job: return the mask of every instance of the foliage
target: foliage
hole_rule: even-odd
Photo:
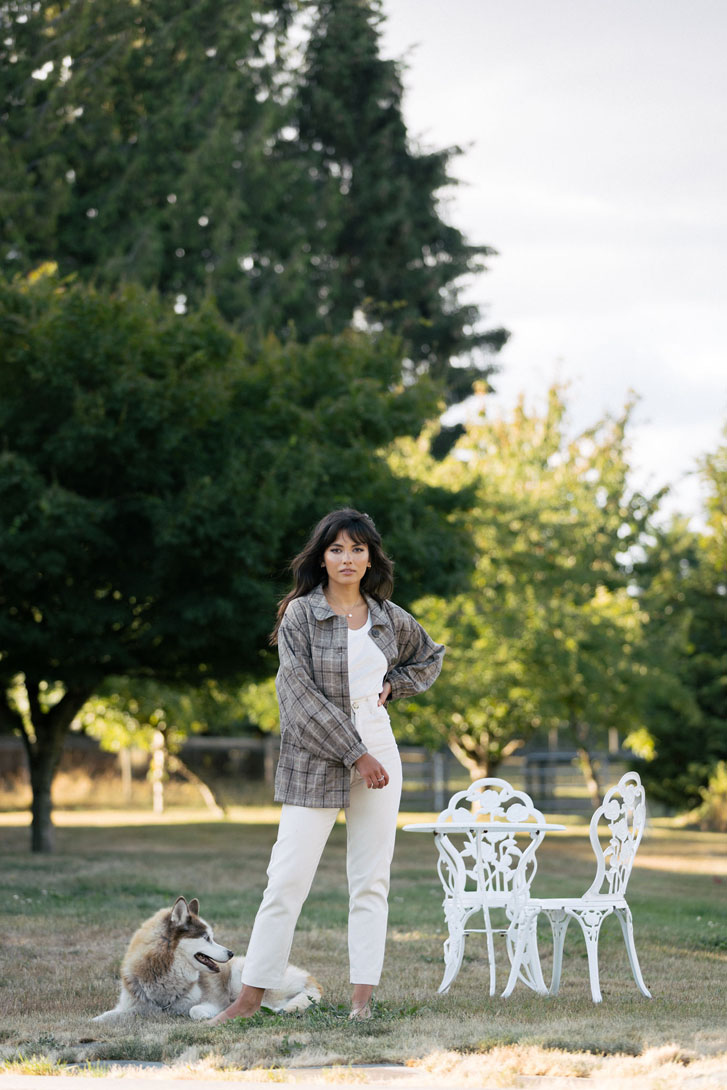
[[[700,466],[702,479],[707,489],[706,513],[707,517],[707,531],[700,539],[701,561],[697,590],[702,608],[695,607],[690,628],[690,636],[694,643],[694,661],[697,698],[705,719],[705,726],[712,735],[721,736],[721,755],[727,758],[727,426],[724,427],[724,443],[713,453],[703,459]]]
[[[412,489],[388,471],[376,449],[416,424],[423,410],[435,407],[427,388],[392,386],[398,359],[394,342],[349,334],[337,342],[321,338],[306,348],[269,341],[256,359],[208,306],[180,320],[150,296],[129,288],[118,297],[44,283],[32,289],[4,287],[0,299],[2,472],[4,585],[0,623],[3,680],[20,672],[47,678],[62,665],[63,680],[94,684],[110,674],[151,674],[172,681],[190,681],[190,660],[199,679],[211,670],[225,676],[257,668],[286,562],[320,510],[357,498],[375,516],[396,497],[403,507],[403,531],[392,535],[394,552],[405,543],[410,522],[421,517],[424,541],[402,574],[402,598],[409,598],[415,585],[436,576],[449,544],[457,554],[441,576],[445,587],[465,557],[454,535],[442,537],[436,562],[425,554],[443,514],[457,506],[454,493],[415,484]]]
[[[466,540],[448,521],[459,500],[453,492],[394,476],[377,450],[414,428],[437,406],[432,385],[425,380],[405,387],[396,381],[402,361],[394,339],[349,333],[337,339],[319,338],[305,346],[268,339],[254,354],[209,304],[184,316],[175,315],[156,297],[129,286],[116,296],[45,277],[32,284],[0,285],[0,510],[0,680],[5,690],[23,678],[32,729],[12,702],[0,703],[0,722],[23,733],[43,775],[33,793],[47,796],[66,730],[83,704],[109,676],[141,677],[181,686],[269,670],[265,649],[286,564],[323,510],[353,502],[377,518],[394,551],[408,546],[411,525],[420,529],[399,585],[403,601],[432,579],[447,594],[468,554]]]
[[[489,354],[505,341],[503,330],[482,332],[480,310],[459,300],[463,278],[480,270],[490,248],[466,244],[460,232],[441,218],[438,204],[456,149],[424,153],[412,148],[402,116],[402,88],[396,63],[379,58],[380,3],[348,0],[296,3],[292,0],[137,0],[96,0],[92,5],[49,0],[26,6],[7,0],[0,5],[4,33],[0,46],[0,260],[25,274],[45,259],[98,285],[113,287],[130,280],[157,289],[183,309],[212,293],[225,317],[247,332],[308,340],[320,333],[341,333],[357,315],[371,327],[404,335],[410,347],[409,371],[445,377],[455,400],[470,387],[472,370],[448,367],[451,359],[476,352],[481,375],[492,370]]]
[[[279,731],[279,715],[277,699],[275,689],[275,679],[271,677],[263,681],[250,683],[243,688],[239,695],[240,702],[250,720],[261,730],[267,733]]]
[[[114,753],[132,744],[149,752],[153,748],[154,734],[159,731],[163,732],[167,751],[177,752],[188,735],[201,732],[207,727],[207,721],[199,716],[202,706],[218,688],[212,681],[198,691],[163,685],[157,681],[142,679],[109,678],[99,687],[99,691],[83,707],[76,723],[86,733],[100,741],[101,747]]]
[[[645,616],[629,585],[629,554],[642,538],[655,502],[629,489],[626,433],[631,406],[617,419],[606,419],[572,440],[567,439],[564,391],[552,387],[545,412],[527,411],[522,401],[510,418],[489,418],[484,411],[469,422],[452,455],[437,467],[411,439],[400,442],[397,468],[402,474],[416,456],[421,474],[429,480],[476,489],[476,502],[464,517],[476,543],[477,559],[468,591],[445,600],[432,596],[419,601],[416,611],[428,629],[449,646],[442,676],[416,711],[410,710],[410,726],[419,733],[429,719],[429,736],[446,742],[475,775],[490,774],[504,758],[545,727],[564,726],[587,760],[604,738],[604,729],[614,726],[621,732],[640,726],[649,668],[645,653]]]
[[[281,187],[295,179],[280,177],[283,85],[273,98],[275,62],[286,30],[282,6],[197,0],[192,6],[169,0],[128,4],[113,0],[100,0],[92,5],[44,2],[32,6],[2,5],[6,33],[1,63],[5,145],[3,188],[8,195],[3,226],[5,255],[25,271],[47,256],[57,260],[63,275],[76,270],[102,285],[130,279],[199,300],[207,284],[232,281],[225,302],[247,311],[252,306],[247,278],[236,259],[255,249],[253,219],[274,220]]]
[[[719,761],[709,779],[707,786],[699,789],[703,801],[694,815],[702,829],[725,833],[727,829],[727,762]]]
[[[170,772],[175,772],[196,786],[210,810],[219,815],[224,812],[208,782],[185,764],[179,753],[189,734],[205,731],[209,725],[202,715],[212,713],[216,731],[220,709],[228,711],[233,702],[223,698],[222,691],[212,679],[196,689],[167,686],[148,679],[109,678],[101,685],[99,693],[86,702],[73,725],[98,740],[102,748],[114,752],[133,746],[150,754],[148,777],[152,786],[153,809],[157,813],[163,812],[165,805],[165,786]]]
[[[673,668],[665,686],[651,694],[646,724],[654,742],[654,760],[644,763],[641,772],[650,794],[678,810],[699,805],[703,790],[718,761],[727,759],[727,445],[723,445],[701,462],[701,474],[707,489],[707,532],[691,532],[683,519],[675,518],[669,526],[657,532],[637,575],[644,588],[643,601],[652,618],[655,640],[669,649]]]

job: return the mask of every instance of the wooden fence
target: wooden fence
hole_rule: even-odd
[[[277,735],[262,736],[218,737],[194,736],[186,741],[180,754],[185,764],[204,780],[223,785],[234,781],[257,782],[272,790],[279,745]],[[497,775],[529,793],[538,807],[549,814],[590,812],[591,804],[575,752],[563,750],[529,751],[510,759],[497,769]],[[470,776],[448,750],[433,752],[422,747],[400,746],[405,784],[401,804],[403,810],[438,811],[443,809],[452,793],[468,786]],[[72,733],[67,738],[62,765],[64,772],[82,768],[90,777],[120,774],[124,779],[145,777],[148,768],[149,754],[128,749],[118,754],[106,753],[90,738]],[[0,789],[20,780],[27,782],[27,770],[24,750],[20,738],[0,736]],[[600,780],[604,788],[616,781],[627,766],[623,752],[598,754]]]

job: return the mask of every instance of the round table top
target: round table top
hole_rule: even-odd
[[[492,821],[475,821],[431,822],[407,824],[402,827],[403,831],[418,832],[427,832],[439,834],[500,831],[504,833],[513,832],[526,832],[533,833],[539,831],[547,832],[554,831],[565,831],[568,826],[547,822],[543,823],[529,822],[511,822],[499,820]]]

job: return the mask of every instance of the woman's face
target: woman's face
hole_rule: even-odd
[[[329,584],[335,588],[358,588],[361,580],[366,572],[369,561],[369,551],[367,545],[354,541],[346,531],[341,531],[335,541],[330,544],[325,551],[323,559],[325,568],[328,575]]]

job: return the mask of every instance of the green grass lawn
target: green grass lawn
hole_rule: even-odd
[[[291,959],[313,973],[325,990],[321,1005],[301,1015],[265,1016],[216,1028],[167,1017],[107,1028],[89,1020],[116,1003],[120,961],[132,933],[146,917],[183,894],[200,898],[202,915],[214,925],[218,940],[243,953],[265,882],[265,870],[276,830],[270,810],[251,815],[236,810],[231,821],[176,824],[173,817],[143,824],[113,824],[114,817],[73,814],[57,830],[57,854],[44,858],[28,854],[28,829],[0,815],[0,846],[5,932],[0,954],[0,1060],[9,1065],[88,1060],[159,1060],[200,1065],[204,1069],[305,1066],[381,1062],[413,1063],[446,1079],[452,1073],[581,1074],[619,1072],[641,1086],[676,1086],[699,1075],[699,1088],[727,1085],[727,846],[722,836],[651,825],[642,843],[629,890],[639,957],[653,1000],[642,998],[631,976],[618,923],[612,918],[605,923],[600,942],[602,1005],[591,1003],[584,943],[576,925],[569,928],[560,996],[542,999],[519,984],[510,999],[490,998],[483,936],[470,936],[462,969],[448,996],[438,996],[445,933],[434,845],[428,835],[400,833],[392,878],[388,955],[373,1021],[349,1025],[346,940],[345,829],[335,828],[298,929]],[[533,892],[544,896],[583,893],[594,873],[586,825],[545,839]],[[540,946],[546,980],[550,969],[548,928],[542,922]],[[506,954],[498,946],[499,984],[504,988]]]

